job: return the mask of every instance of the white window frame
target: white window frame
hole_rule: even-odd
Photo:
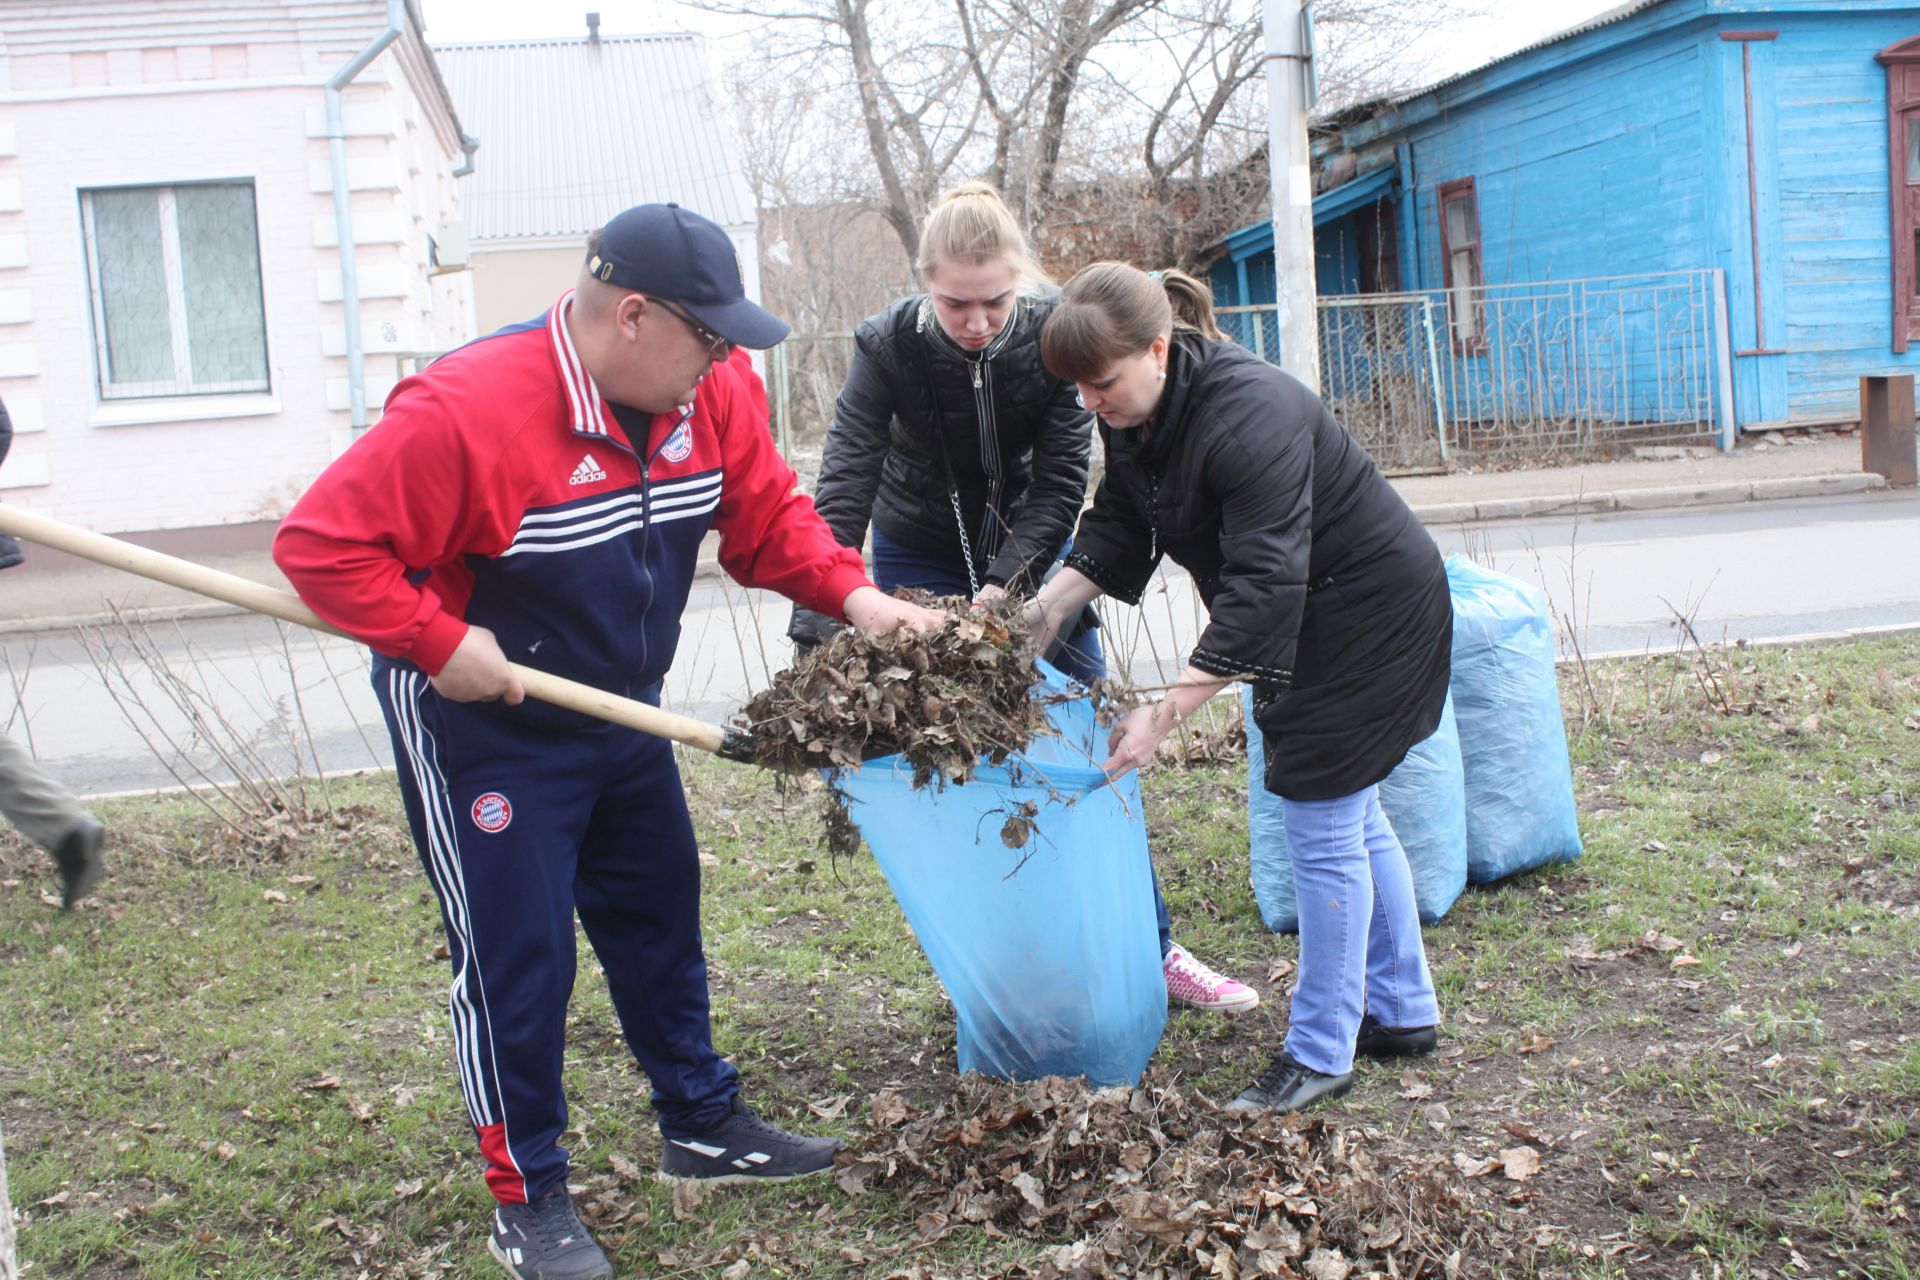
[[[102,403],[217,395],[257,395],[271,392],[271,360],[267,348],[264,285],[264,263],[260,258],[257,192],[251,179],[230,179],[212,183],[142,184],[87,188],[79,191],[90,310],[93,324],[97,391]],[[187,321],[185,290],[177,216],[176,190],[185,185],[246,186],[255,199],[255,251],[260,273],[261,313],[260,317],[264,372],[260,379],[193,384],[191,335]],[[93,207],[95,193],[151,190],[156,194],[160,224],[163,273],[166,280],[175,390],[151,390],[152,382],[135,383],[141,390],[116,389],[113,382]]]

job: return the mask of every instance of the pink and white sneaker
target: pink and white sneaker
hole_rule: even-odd
[[[1162,964],[1169,997],[1173,1001],[1206,1010],[1237,1014],[1253,1008],[1261,1002],[1258,993],[1240,982],[1216,972],[1192,956],[1176,942]]]

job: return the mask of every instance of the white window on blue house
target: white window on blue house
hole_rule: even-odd
[[[267,349],[254,188],[250,181],[86,190],[80,194],[100,397],[106,400],[269,391]]]
[[[1437,190],[1446,288],[1449,292],[1452,338],[1456,354],[1478,354],[1486,351],[1481,239],[1474,179],[1470,177],[1440,184]]]

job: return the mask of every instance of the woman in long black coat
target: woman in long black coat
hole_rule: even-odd
[[[1249,680],[1266,749],[1268,788],[1281,797],[1300,920],[1301,960],[1286,1046],[1234,1107],[1296,1109],[1350,1089],[1352,1058],[1426,1052],[1435,1045],[1438,1007],[1424,955],[1407,859],[1378,805],[1377,785],[1439,722],[1449,675],[1452,610],[1438,549],[1365,452],[1302,384],[1235,344],[1210,339],[1211,305],[1205,286],[1177,272],[1147,274],[1124,264],[1100,263],[1073,277],[1042,332],[1042,358],[1098,415],[1108,466],[1063,568],[1027,607],[1040,641],[1101,593],[1136,604],[1162,555],[1188,569],[1210,616],[1182,675],[1162,700],[1127,714],[1113,726],[1107,769],[1118,773],[1146,764],[1167,732],[1233,679]]]

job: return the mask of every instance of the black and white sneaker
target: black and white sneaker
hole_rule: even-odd
[[[728,1118],[708,1132],[689,1138],[665,1138],[659,1180],[672,1182],[696,1180],[713,1184],[785,1182],[832,1169],[835,1154],[846,1145],[837,1138],[803,1136],[785,1130],[760,1118],[736,1095]]]
[[[1343,1095],[1351,1089],[1353,1080],[1352,1072],[1334,1075],[1319,1072],[1302,1063],[1283,1050],[1253,1084],[1227,1104],[1225,1109],[1231,1111],[1253,1111],[1268,1110],[1283,1113],[1302,1110],[1326,1099]]]
[[[609,1280],[614,1274],[613,1265],[581,1223],[568,1191],[563,1188],[528,1204],[496,1204],[496,1216],[489,1242],[490,1253],[518,1280]]]

